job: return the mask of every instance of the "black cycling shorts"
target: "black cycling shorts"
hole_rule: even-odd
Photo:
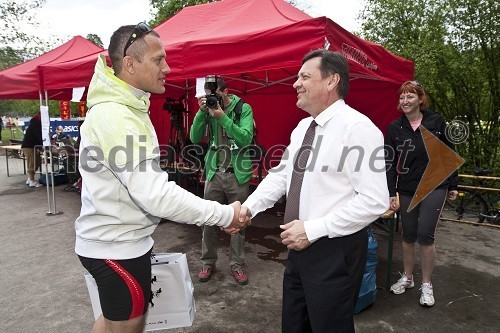
[[[415,207],[409,212],[407,211],[412,200],[412,196],[400,194],[400,215],[402,223],[403,241],[406,243],[415,243],[416,240],[421,245],[431,245],[435,243],[435,235],[438,222],[448,191],[447,189],[436,189],[429,194]]]
[[[83,265],[95,279],[97,284],[101,307],[104,318],[114,321],[120,321],[129,320],[146,314],[148,309],[151,292],[151,249],[141,257],[125,260],[95,259],[78,256]]]

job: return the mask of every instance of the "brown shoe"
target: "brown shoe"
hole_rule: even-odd
[[[231,270],[231,274],[239,285],[244,285],[248,284],[248,278],[243,269],[240,268],[236,270]]]
[[[200,271],[198,275],[200,283],[201,282],[206,282],[210,279],[212,275],[215,271],[215,267],[209,266],[204,266]]]

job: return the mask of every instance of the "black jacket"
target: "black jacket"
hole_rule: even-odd
[[[389,124],[385,139],[386,149],[388,153],[386,158],[388,189],[391,197],[396,196],[396,192],[402,194],[413,195],[415,192],[428,164],[429,160],[419,127],[414,132],[406,116],[404,114]],[[446,138],[446,123],[443,117],[437,113],[427,109],[421,111],[423,115],[421,124],[450,148],[454,149],[453,144]],[[442,182],[437,188],[442,189],[456,190],[458,183],[458,173],[455,171],[452,175]],[[402,151],[401,147],[407,147]],[[410,146],[413,150],[407,149]]]
[[[36,115],[36,116],[32,117],[29,125],[24,136],[21,147],[24,148],[33,148],[36,146],[42,146],[43,143],[42,138],[42,128],[40,116]]]

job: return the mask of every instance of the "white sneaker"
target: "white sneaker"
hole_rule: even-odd
[[[32,181],[30,180],[28,185],[30,188],[33,187],[37,188],[42,186],[44,186],[37,181],[35,180]]]
[[[409,278],[404,274],[400,273],[401,277],[396,283],[391,286],[390,291],[394,294],[398,295],[404,293],[406,289],[409,289],[414,287],[413,275]]]
[[[25,183],[27,185],[31,184],[30,183],[30,179],[28,178]]]
[[[420,289],[421,291],[420,303],[422,306],[431,307],[433,306],[435,302],[433,294],[433,287],[431,283],[423,283]]]

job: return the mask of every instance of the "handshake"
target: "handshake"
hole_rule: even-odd
[[[251,224],[251,214],[246,206],[241,206],[241,204],[238,200],[229,205],[233,208],[234,212],[233,220],[229,226],[225,228],[221,226],[221,230],[222,230],[229,234],[235,234],[244,229]]]
[[[294,220],[279,227],[284,231],[280,235],[283,244],[287,246],[288,249],[292,249],[298,251],[304,250],[306,248],[311,245],[306,233],[303,220]],[[231,235],[235,234],[244,229],[251,224],[251,219],[252,215],[248,207],[242,205],[238,200],[229,205],[234,209],[234,215],[233,220],[229,226],[225,228],[220,226],[220,229]]]

